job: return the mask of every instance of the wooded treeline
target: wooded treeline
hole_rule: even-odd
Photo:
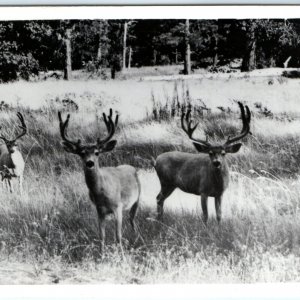
[[[66,79],[70,78],[72,69],[85,69],[91,72],[99,71],[110,68],[112,79],[118,71],[126,72],[129,68],[134,67],[183,64],[183,73],[188,74],[195,68],[207,68],[214,69],[226,65],[237,58],[242,62],[239,68],[243,71],[248,71],[258,68],[287,66],[292,67],[300,67],[300,20],[264,19],[240,20],[227,20],[62,20],[40,21],[0,21],[0,81],[5,82],[15,80],[20,77],[27,80],[41,71],[58,70],[64,70],[64,75]]]

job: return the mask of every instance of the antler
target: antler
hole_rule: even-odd
[[[97,140],[97,144],[100,145],[102,145],[109,141],[111,139],[115,132],[116,127],[118,123],[118,121],[119,115],[117,114],[115,118],[115,119],[114,123],[112,119],[113,112],[111,108],[108,116],[107,117],[105,113],[103,113],[103,119],[105,123],[108,133],[106,137],[102,139],[98,138]]]
[[[27,132],[27,127],[25,123],[23,115],[19,112],[18,111],[17,116],[19,119],[21,123],[21,125],[17,126],[22,129],[22,132],[14,139],[16,140],[20,138],[26,134]]]
[[[6,143],[8,143],[10,141],[8,140],[3,136],[0,136],[0,140],[1,139]],[[0,127],[0,129],[1,129],[1,128]]]
[[[249,107],[246,105],[244,108],[244,105],[240,102],[238,102],[241,112],[241,117],[243,125],[242,129],[240,133],[240,134],[235,137],[231,138],[230,135],[225,143],[226,147],[227,146],[241,139],[247,135],[250,131],[251,112],[250,111]],[[245,114],[245,109],[246,107],[246,112]]]
[[[211,144],[206,141],[197,139],[197,140],[192,137],[193,133],[197,127],[198,125],[198,123],[196,123],[193,127],[192,125],[193,121],[190,119],[191,113],[191,109],[189,109],[186,114],[185,114],[184,110],[182,113],[181,120],[181,124],[182,128],[186,133],[190,139],[191,140],[196,143],[199,144],[203,145],[207,147],[211,147]]]
[[[22,132],[16,137],[12,140],[11,141],[7,139],[3,136],[0,136],[0,139],[4,140],[5,143],[13,142],[25,135],[27,132],[27,127],[25,123],[23,115],[19,112],[18,111],[17,116],[19,119],[21,123],[22,124],[17,126],[22,129]],[[1,130],[1,126],[0,128]]]
[[[66,119],[64,122],[62,119],[61,112],[58,112],[59,123],[60,129],[60,133],[63,140],[68,143],[75,146],[77,148],[81,145],[81,141],[79,138],[77,142],[72,141],[67,138],[67,133],[68,123],[69,125],[70,114],[68,114]]]

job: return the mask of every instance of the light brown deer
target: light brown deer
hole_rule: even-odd
[[[121,240],[122,238],[122,219],[124,210],[130,210],[130,224],[136,232],[135,220],[134,221],[138,207],[141,189],[139,180],[136,169],[129,165],[122,165],[115,167],[101,167],[99,164],[99,154],[113,150],[117,142],[116,140],[111,140],[114,134],[118,121],[118,114],[113,122],[112,117],[112,109],[107,117],[103,112],[103,117],[108,133],[106,137],[102,139],[98,138],[96,143],[90,144],[82,144],[80,139],[76,142],[68,139],[66,130],[68,126],[70,114],[63,123],[61,113],[58,114],[63,147],[68,152],[79,155],[82,161],[86,184],[89,190],[89,195],[97,210],[98,216],[100,236],[102,249],[104,248],[105,240],[105,219],[109,214],[113,214],[115,218],[116,240],[122,246]]]
[[[19,139],[27,133],[27,128],[22,114],[18,111],[17,116],[21,124],[18,126],[22,130],[20,134],[16,137],[14,139],[10,140],[1,135],[0,137],[5,143],[0,145],[0,172],[2,180],[6,183],[10,190],[10,192],[13,192],[13,186],[11,182],[13,178],[19,178],[19,184],[20,194],[23,195],[23,175],[25,164],[22,154],[19,149],[17,141]]]
[[[192,136],[198,124],[192,125],[191,114],[190,109],[186,115],[183,111],[181,118],[181,122],[182,128],[192,142],[196,149],[200,154],[185,153],[176,151],[164,153],[158,156],[155,163],[155,168],[161,184],[161,190],[157,197],[157,206],[158,218],[162,220],[163,214],[163,207],[165,199],[170,196],[173,191],[178,188],[185,192],[197,195],[201,195],[201,204],[203,212],[203,220],[206,225],[208,217],[207,206],[207,201],[208,197],[215,197],[215,202],[216,216],[219,223],[221,220],[221,211],[222,195],[228,186],[229,180],[229,169],[225,154],[238,152],[242,144],[236,142],[246,136],[250,131],[250,126],[251,114],[249,108],[238,102],[241,111],[241,115],[243,126],[241,132],[235,137],[229,137],[225,143],[218,145],[213,145],[206,141],[193,138]]]

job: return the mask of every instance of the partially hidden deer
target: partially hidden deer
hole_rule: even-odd
[[[122,165],[115,167],[102,167],[99,163],[99,155],[113,150],[116,145],[117,141],[112,139],[118,122],[118,114],[113,122],[112,109],[110,109],[110,113],[107,117],[103,112],[103,118],[107,131],[107,136],[101,139],[99,137],[96,142],[91,144],[83,144],[80,139],[76,141],[71,141],[67,135],[67,131],[70,115],[68,114],[64,122],[60,112],[58,114],[63,147],[66,151],[77,155],[81,158],[85,177],[86,184],[89,190],[89,197],[94,204],[97,210],[99,226],[99,230],[101,243],[101,250],[103,250],[105,243],[105,220],[108,215],[113,214],[115,219],[115,233],[118,244],[122,246],[122,225],[123,211],[129,210],[130,223],[134,231],[136,231],[135,218],[139,203],[141,188],[136,168],[129,165]]]
[[[23,157],[18,145],[18,140],[27,133],[27,128],[22,114],[18,111],[17,116],[20,122],[18,126],[22,131],[13,139],[9,139],[0,134],[0,139],[4,141],[4,143],[0,145],[0,172],[1,178],[6,184],[11,192],[13,192],[13,186],[12,179],[16,177],[19,181],[19,186],[20,194],[23,195],[23,176],[25,164]]]
[[[176,188],[185,192],[201,196],[201,203],[203,214],[203,220],[206,225],[208,218],[207,203],[208,197],[214,197],[217,222],[221,221],[222,212],[221,207],[223,194],[228,186],[229,180],[229,168],[226,156],[227,153],[237,153],[240,149],[243,143],[236,143],[246,136],[250,131],[251,113],[248,106],[244,107],[242,103],[238,102],[240,108],[243,127],[240,133],[234,137],[228,137],[227,141],[221,144],[213,145],[207,141],[193,138],[193,134],[199,123],[193,125],[191,118],[191,109],[186,112],[182,112],[181,121],[182,128],[192,142],[194,146],[199,153],[197,154],[180,152],[176,151],[164,153],[158,156],[155,163],[155,168],[161,184],[161,190],[157,197],[157,207],[158,219],[163,219],[163,208],[165,199],[169,197]]]

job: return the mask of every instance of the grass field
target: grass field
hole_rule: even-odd
[[[17,194],[12,195],[2,189],[0,196],[0,284],[30,283],[237,283],[281,281],[300,281],[300,179],[299,175],[300,153],[300,103],[298,99],[299,81],[270,76],[257,78],[246,76],[240,79],[224,78],[170,81],[144,81],[136,80],[104,81],[51,81],[32,83],[19,82],[0,86],[0,117],[3,134],[10,134],[15,129],[16,111],[23,111],[30,133],[21,140],[21,148],[26,159],[25,180],[25,194],[22,198]],[[149,160],[166,151],[175,150],[195,152],[181,128],[177,111],[172,115],[172,105],[177,101],[197,105],[203,102],[211,109],[211,113],[200,118],[198,136],[208,135],[211,141],[220,141],[241,128],[235,99],[248,104],[253,113],[251,128],[252,136],[248,137],[238,154],[228,156],[231,172],[231,181],[223,201],[224,220],[220,226],[215,222],[213,201],[209,201],[210,219],[207,228],[202,224],[199,198],[176,190],[166,201],[166,217],[164,223],[156,222],[156,196],[160,188],[158,180]],[[118,143],[114,151],[100,158],[100,165],[116,165],[127,163],[137,167],[142,184],[142,204],[137,219],[140,235],[135,235],[125,219],[123,236],[125,248],[124,258],[114,246],[112,221],[108,227],[108,251],[102,257],[99,253],[96,212],[89,198],[79,158],[64,151],[61,146],[58,128],[57,111],[72,112],[69,135],[91,142],[104,131],[100,115],[110,107],[120,112],[120,123],[116,136]],[[222,112],[217,106],[222,106],[226,112]],[[153,115],[154,106],[158,115]]]

